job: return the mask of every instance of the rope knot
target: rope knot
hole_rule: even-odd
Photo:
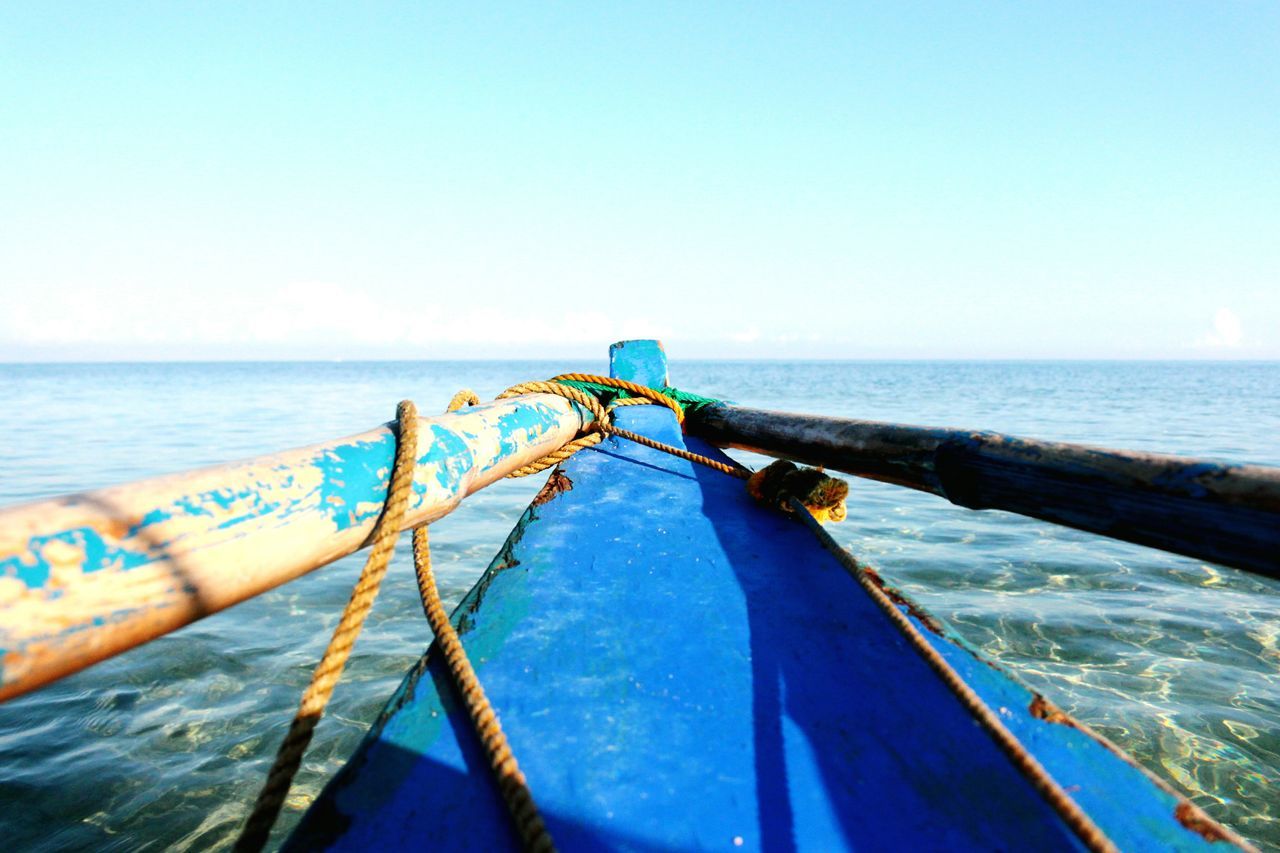
[[[795,497],[820,522],[841,522],[847,517],[846,500],[849,490],[848,484],[844,480],[827,475],[821,468],[802,468],[787,460],[778,460],[751,475],[746,485],[750,495],[764,505],[791,513],[789,499]]]

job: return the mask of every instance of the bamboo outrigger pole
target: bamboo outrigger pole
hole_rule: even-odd
[[[720,446],[734,447],[909,487],[940,496],[967,508],[1005,510],[1274,577],[1280,577],[1280,468],[1216,462],[1192,458],[1018,438],[991,432],[978,432],[776,412],[721,404],[699,408],[686,422],[689,432]]]
[[[15,696],[223,609],[363,548],[383,507],[397,439],[389,425],[348,438],[242,462],[7,508],[0,510],[0,700]],[[555,395],[532,394],[497,401],[445,416],[420,419],[418,456],[413,495],[403,527],[415,527],[446,515],[469,494],[562,446],[580,432],[584,417],[570,401]]]

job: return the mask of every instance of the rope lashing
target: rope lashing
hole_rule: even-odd
[[[529,393],[550,393],[572,400],[591,412],[594,419],[586,434],[568,443],[558,450],[508,475],[513,478],[537,472],[560,463],[581,450],[599,443],[605,435],[614,435],[748,481],[748,493],[767,506],[786,512],[792,511],[787,498],[794,496],[821,522],[840,522],[846,517],[847,482],[824,474],[821,469],[800,468],[793,463],[781,460],[754,474],[746,468],[727,464],[613,425],[612,412],[617,406],[654,403],[670,408],[680,424],[684,423],[684,408],[676,395],[694,401],[691,405],[710,403],[710,399],[668,389],[661,391],[622,379],[589,374],[570,373],[559,375],[545,382],[532,382],[516,385],[499,395],[498,399]],[[614,399],[604,407],[595,395],[585,392],[583,387],[599,391],[616,390],[633,396]]]
[[[314,673],[249,818],[234,849],[256,853],[265,846],[307,748],[385,577],[412,491],[413,475],[417,457],[417,409],[411,401],[405,400],[398,405],[396,455],[383,512],[374,528],[372,549],[333,636]],[[539,853],[556,850],[492,707],[484,693],[457,634],[449,622],[433,576],[426,528],[420,527],[414,530],[413,545],[415,567],[423,608],[494,773],[497,783],[525,849]],[[449,402],[448,412],[480,401],[474,393],[463,389]]]
[[[577,373],[568,373],[553,377],[550,381],[566,385],[573,383],[590,386],[598,386],[623,391],[633,395],[632,399],[647,400],[670,408],[676,416],[678,422],[683,425],[685,417],[684,409],[677,400],[667,394],[640,384],[617,378]]]
[[[653,388],[613,377],[576,373],[567,373],[553,377],[553,381],[564,383],[600,396],[603,401],[633,399],[648,399],[658,402],[652,395],[659,395],[678,404],[682,413],[678,418],[683,422],[684,416],[703,407],[717,404],[723,401],[718,399],[694,394],[666,385],[660,388]]]
[[[339,679],[378,592],[393,553],[410,497],[417,448],[417,412],[413,402],[403,401],[398,405],[396,454],[386,500],[372,536],[372,547],[333,635],[302,696],[299,707],[235,847],[235,851],[260,851],[266,843],[319,721]]]
[[[751,475],[747,482],[747,491],[762,504],[789,512],[793,511],[792,498],[798,500],[819,522],[844,520],[847,514],[845,502],[850,488],[845,481],[825,474],[821,469],[801,468],[786,460],[778,460]]]

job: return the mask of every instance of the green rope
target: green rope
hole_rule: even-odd
[[[559,383],[576,388],[597,398],[606,407],[615,400],[631,398],[637,396],[626,390],[586,381],[558,379]],[[675,400],[681,407],[686,417],[701,408],[722,403],[726,401],[682,391],[670,386],[653,389]]]

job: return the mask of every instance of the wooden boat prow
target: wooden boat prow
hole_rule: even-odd
[[[1082,849],[1079,840],[858,585],[824,539],[797,519],[757,506],[736,479],[631,442],[611,438],[565,463],[520,521],[488,570],[452,615],[556,844],[562,849]],[[409,674],[349,763],[326,788],[286,844],[289,849],[507,849],[517,842],[475,736],[433,647]],[[945,633],[904,598],[900,606],[941,654],[1118,848],[1126,850],[1193,850],[1242,844],[1112,747],[1071,722],[1018,681]],[[673,413],[656,405],[617,409],[616,424],[664,442],[723,459],[717,448],[682,434]],[[612,351],[613,375],[658,387],[666,383],[666,360],[654,342],[631,342]]]

